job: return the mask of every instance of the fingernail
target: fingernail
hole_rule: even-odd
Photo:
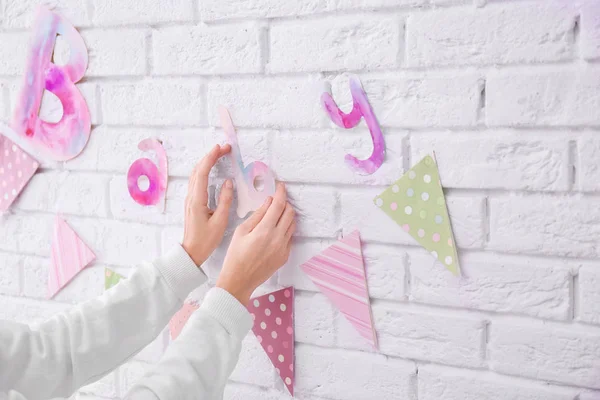
[[[228,179],[228,180],[225,181],[225,187],[229,189],[232,189],[233,187],[232,181]]]

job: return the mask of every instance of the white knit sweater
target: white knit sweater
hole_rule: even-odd
[[[181,247],[177,247],[153,263],[142,263],[128,279],[122,281],[99,298],[86,302],[35,327],[0,320],[0,400],[41,400],[68,397],[81,387],[96,381],[132,357],[159,335],[173,315],[179,310],[188,294],[206,281],[206,277]],[[225,290],[214,288],[209,291],[200,308],[191,317],[179,337],[170,345],[161,361],[132,388],[126,398],[133,400],[173,400],[221,399],[226,381],[237,363],[242,340],[251,329],[252,320],[246,308]]]

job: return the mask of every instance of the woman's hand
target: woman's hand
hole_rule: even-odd
[[[208,206],[208,183],[210,171],[219,159],[231,151],[231,145],[220,146],[216,145],[195,167],[190,177],[187,196],[185,202],[185,214],[184,237],[182,245],[197,266],[201,266],[220,244],[227,226],[229,210],[233,197],[233,183],[227,179],[222,187],[217,209],[213,211]]]
[[[290,252],[292,236],[296,229],[295,212],[293,208],[287,201],[287,196],[284,185],[279,183],[274,198],[268,198],[262,207],[237,228],[234,234],[226,256],[222,270],[217,281],[216,286],[226,290],[246,306],[254,290],[269,278],[287,261]]]

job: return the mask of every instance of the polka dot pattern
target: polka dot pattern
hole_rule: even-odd
[[[375,201],[383,212],[384,212],[396,222],[434,257],[453,273],[458,274],[458,260],[444,195],[436,162],[431,156],[426,156],[407,173],[377,197]]]
[[[0,213],[6,211],[12,204],[34,174],[39,166],[37,162],[6,137],[0,135]]]
[[[249,312],[255,316],[253,331],[289,391],[293,396],[294,370],[294,352],[293,307],[294,295],[293,288],[289,287],[256,298],[251,301],[248,307]]]

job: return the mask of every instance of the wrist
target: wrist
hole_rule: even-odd
[[[199,269],[202,266],[206,260],[205,257],[204,257],[193,251],[193,246],[190,245],[184,241],[182,244],[182,247]]]
[[[250,300],[250,297],[253,291],[246,289],[240,284],[226,280],[218,279],[215,287],[220,288],[226,291],[234,297],[246,308]]]

